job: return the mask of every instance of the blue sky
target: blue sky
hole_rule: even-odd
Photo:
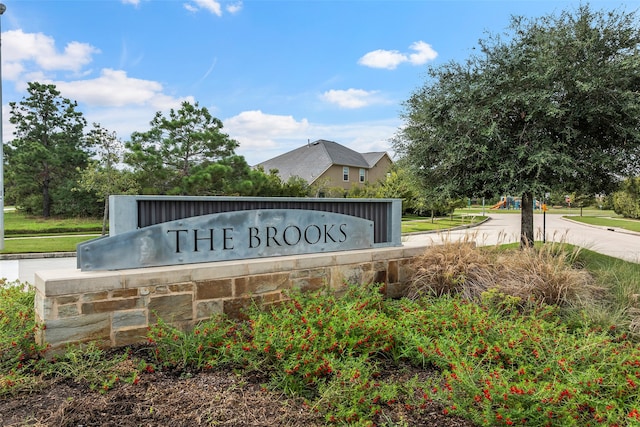
[[[178,108],[182,101],[198,102],[224,123],[224,131],[241,144],[237,150],[252,165],[318,139],[333,140],[360,152],[387,151],[393,156],[390,139],[401,126],[402,102],[425,82],[427,66],[467,59],[479,39],[505,29],[512,15],[536,17],[580,6],[579,0],[444,1],[416,0],[228,0],[4,0],[7,9],[2,18],[3,141],[14,139],[7,103],[21,101],[27,94],[25,89],[30,81],[55,84],[63,97],[76,101],[89,123],[97,122],[127,142],[132,131],[146,131],[155,112]],[[615,9],[630,12],[640,8],[640,0],[603,0],[589,2],[594,9]]]

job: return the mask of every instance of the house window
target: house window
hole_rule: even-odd
[[[343,181],[349,181],[349,167],[343,167]]]
[[[365,170],[364,168],[360,168],[359,171],[359,181],[360,183],[364,183],[365,181]]]

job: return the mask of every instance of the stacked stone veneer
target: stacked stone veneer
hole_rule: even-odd
[[[38,272],[35,277],[37,321],[44,325],[37,338],[40,343],[49,343],[53,350],[64,348],[67,344],[94,341],[104,348],[145,342],[148,326],[154,324],[158,317],[169,323],[187,329],[213,315],[223,313],[231,317],[241,318],[243,309],[256,302],[266,304],[278,302],[284,298],[282,291],[288,289],[315,290],[325,286],[337,292],[345,289],[346,284],[385,283],[389,297],[397,294],[410,276],[410,260],[424,251],[424,247],[393,247],[365,250],[257,259],[114,271],[84,272],[77,270],[58,270]]]

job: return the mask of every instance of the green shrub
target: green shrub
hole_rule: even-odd
[[[0,395],[16,392],[32,385],[38,380],[29,374],[34,364],[46,348],[36,345],[34,335],[38,330],[39,326],[35,323],[34,302],[34,292],[32,288],[18,282],[7,283],[0,278]]]

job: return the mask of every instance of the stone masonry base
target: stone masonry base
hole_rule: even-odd
[[[282,291],[288,289],[315,290],[325,286],[337,292],[345,289],[346,284],[385,283],[388,296],[394,297],[408,280],[410,259],[424,252],[424,246],[411,247],[398,247],[256,259],[115,271],[83,272],[76,270],[57,270],[38,272],[35,278],[36,296],[35,300],[36,320],[45,326],[36,338],[40,344],[48,343],[53,351],[61,350],[68,344],[96,341],[102,348],[115,347],[144,342],[150,325],[160,318],[169,323],[184,328],[189,328],[215,314],[223,313],[234,318],[242,318],[242,310],[254,302],[265,304],[274,303],[283,299]]]

